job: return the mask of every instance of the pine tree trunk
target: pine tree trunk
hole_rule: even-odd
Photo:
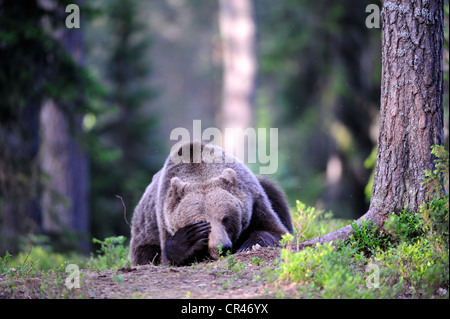
[[[434,164],[429,150],[432,145],[443,143],[443,106],[442,102],[443,86],[443,0],[430,1],[420,0],[410,1],[385,2],[383,17],[383,60],[381,92],[380,132],[378,142],[377,165],[375,171],[375,182],[372,192],[371,208],[376,208],[387,213],[401,211],[404,207],[413,212],[417,212],[425,197],[424,191],[421,185],[424,170],[430,170]]]
[[[432,144],[443,144],[443,0],[395,0],[384,2],[382,14],[383,23],[382,42],[382,70],[380,124],[376,164],[370,209],[358,221],[364,219],[374,221],[380,228],[391,213],[398,212],[405,208],[415,214],[425,199],[425,191],[421,185],[425,169],[429,170],[433,168],[433,159],[430,153]],[[336,231],[302,243],[301,247],[305,247],[320,242],[324,242],[347,238],[352,232],[351,226],[347,226]]]

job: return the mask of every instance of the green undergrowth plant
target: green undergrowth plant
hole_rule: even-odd
[[[67,275],[66,270],[67,265],[75,263],[81,268],[85,267],[86,259],[82,256],[73,253],[63,254],[55,252],[48,246],[30,246],[28,250],[13,255],[6,253],[4,257],[0,257],[0,293],[9,298],[16,295],[26,298],[68,298],[74,295],[64,286]]]
[[[228,250],[225,256],[223,256],[222,245],[223,244],[219,244],[218,247],[218,252],[221,257],[219,259],[220,261],[224,260],[225,261],[225,265],[223,269],[224,270],[219,271],[220,274],[224,274],[226,273],[234,275],[241,275],[245,269],[245,264],[242,262],[237,261],[235,255],[232,255],[230,251]]]
[[[12,257],[9,265],[17,269],[18,267],[25,266],[33,267],[33,269],[43,271],[47,271],[58,267],[62,264],[67,263],[71,263],[84,264],[85,262],[84,258],[80,255],[74,252],[64,254],[53,251],[47,247],[39,246],[31,246],[28,251],[24,251],[20,252]]]
[[[376,292],[367,288],[366,281],[368,274],[365,270],[369,260],[362,253],[360,255],[355,247],[343,246],[338,249],[332,242],[312,246],[295,253],[286,249],[282,249],[281,256],[282,261],[276,271],[278,275],[278,279],[286,283],[296,283],[297,291],[294,297],[307,298],[376,298]],[[393,297],[392,291],[384,290],[382,291],[376,291],[383,297]]]
[[[311,224],[322,212],[316,212],[314,207],[308,206],[298,200],[296,202],[296,209],[292,217],[292,222],[295,230],[296,246],[298,251],[299,244],[301,240],[307,239],[305,236]]]
[[[441,240],[448,250],[449,238],[449,159],[448,152],[442,145],[434,145],[431,152],[434,156],[435,169],[431,171],[426,170],[424,179],[423,180],[423,186],[427,191],[427,201],[420,207],[420,214],[422,217],[422,227],[428,236]]]
[[[29,246],[24,246],[22,251],[14,254],[6,253],[4,257],[0,257],[0,274],[7,274],[22,277],[31,276],[57,268],[64,264],[75,263],[81,267],[85,265],[86,260],[82,255],[72,252],[63,253],[54,251],[52,247],[46,243],[50,240],[44,236],[38,239],[32,239]]]
[[[421,225],[421,217],[417,214],[411,214],[405,207],[400,213],[396,214],[391,214],[389,218],[385,223],[385,227],[389,233],[393,241],[397,243],[405,242],[406,243],[411,243],[415,242],[418,237],[424,235],[423,229]]]
[[[363,219],[359,224],[355,221],[351,222],[350,224],[353,230],[353,233],[350,237],[344,244],[350,246],[355,247],[357,252],[361,252],[367,256],[371,255],[376,250],[380,249],[384,250],[391,245],[391,240],[384,230],[379,230],[374,222]]]
[[[296,250],[298,250],[301,241],[310,239],[322,235],[339,228],[345,225],[346,221],[332,218],[333,214],[330,212],[326,212],[323,210],[318,210],[314,207],[308,206],[304,203],[298,200],[297,199],[295,210],[292,211],[292,222],[294,231],[293,238]]]
[[[448,297],[448,269],[449,257],[448,252],[441,251],[432,239],[422,237],[413,243],[401,242],[394,248],[383,251],[376,252],[372,260],[378,264],[384,266],[387,275],[391,284],[396,283],[404,285],[407,289],[414,290],[417,297],[431,297],[441,287],[446,291]]]
[[[129,247],[124,245],[125,240],[126,242],[126,237],[122,236],[111,236],[113,237],[108,237],[103,240],[93,238],[92,242],[100,245],[100,249],[96,251],[100,254],[90,258],[89,261],[89,265],[95,269],[104,270],[116,270],[123,267],[129,267],[130,263],[128,259]]]
[[[296,288],[293,297],[320,298],[448,298],[449,294],[449,238],[448,153],[442,146],[433,146],[432,153],[435,157],[435,170],[425,172],[423,186],[427,191],[427,198],[416,215],[406,209],[391,215],[384,225],[383,229],[378,229],[373,222],[362,219],[359,223],[351,222],[353,233],[348,240],[331,243],[317,244],[312,247],[307,247],[300,251],[293,249],[293,241],[298,239],[290,234],[283,236],[281,243],[284,247],[281,253],[280,262],[275,271],[278,279],[289,287],[294,283]],[[300,207],[306,214],[302,215],[308,228],[319,228],[316,224],[324,221],[312,218],[313,208]],[[286,297],[285,291],[281,291],[277,295]],[[302,235],[303,228],[298,232]]]

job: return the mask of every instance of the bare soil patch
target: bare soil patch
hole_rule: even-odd
[[[18,279],[15,283],[6,282],[0,278],[0,292],[2,298],[84,298],[88,299],[119,298],[155,298],[159,299],[204,298],[275,298],[275,292],[271,289],[274,284],[269,282],[266,278],[273,272],[280,255],[280,248],[259,248],[259,249],[230,256],[217,261],[207,261],[184,267],[177,267],[146,265],[134,267],[122,268],[118,270],[97,271],[81,269],[80,288],[68,290],[65,286],[66,274],[46,276],[42,274],[34,278]]]

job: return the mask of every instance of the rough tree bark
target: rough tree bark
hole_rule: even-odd
[[[420,186],[425,169],[430,170],[433,166],[433,159],[430,153],[430,146],[443,143],[443,0],[392,0],[384,2],[382,13],[383,28],[382,35],[382,65],[381,102],[377,157],[371,201],[369,209],[357,222],[363,219],[375,222],[381,228],[388,216],[405,209],[416,214],[425,199],[425,190]],[[301,243],[301,248],[320,242],[326,242],[348,238],[353,231],[350,225],[333,232]]]
[[[222,105],[219,117],[220,127],[225,128],[247,129],[252,124],[252,99],[254,91],[256,68],[255,39],[255,25],[253,13],[253,4],[252,0],[219,0],[219,24],[222,41],[223,73]],[[236,146],[236,131],[229,130],[227,131],[223,130],[223,136],[222,146],[231,153],[234,153]],[[250,144],[255,141],[249,141]]]

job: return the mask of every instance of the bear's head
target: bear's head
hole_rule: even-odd
[[[213,178],[204,182],[185,182],[176,176],[171,179],[171,185],[168,203],[165,216],[165,223],[169,231],[172,235],[179,229],[191,223],[203,221],[204,222],[209,222],[211,226],[208,243],[208,251],[211,258],[216,259],[220,257],[219,252],[225,253],[229,250],[231,251],[233,243],[236,241],[244,227],[248,225],[250,217],[248,210],[244,205],[244,195],[237,185],[237,176],[235,171],[230,168],[226,168],[219,177]]]

